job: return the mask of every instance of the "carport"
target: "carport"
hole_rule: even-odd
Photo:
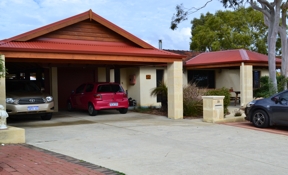
[[[53,97],[55,102],[55,111],[66,108],[66,100],[72,90],[78,85],[84,82],[117,82],[123,85],[129,80],[129,76],[121,71],[123,68],[127,68],[143,66],[167,65],[168,75],[168,80],[167,84],[168,88],[168,117],[174,119],[183,118],[182,71],[182,57],[184,56],[157,49],[126,31],[89,10],[89,11],[71,17],[42,27],[16,36],[11,38],[0,41],[0,54],[6,65],[10,76],[14,74],[14,78],[31,79],[32,74]],[[5,104],[5,81],[1,79],[0,87],[1,91],[0,100],[0,104]],[[136,87],[138,92],[145,91],[145,84],[141,84]]]

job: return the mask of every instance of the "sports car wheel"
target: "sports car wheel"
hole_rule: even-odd
[[[258,110],[254,112],[252,116],[252,121],[253,125],[259,128],[263,128],[268,127],[269,122],[269,118],[266,112],[262,110]]]
[[[119,112],[122,114],[126,114],[128,110],[127,108],[122,108],[118,110],[120,111]]]
[[[93,105],[94,104],[89,103],[88,108],[88,112],[90,116],[94,116],[97,115],[97,109],[96,111]]]

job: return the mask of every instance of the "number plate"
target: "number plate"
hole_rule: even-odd
[[[110,103],[110,106],[118,106],[118,103]]]
[[[37,106],[28,106],[28,111],[32,111],[39,110],[39,107]]]

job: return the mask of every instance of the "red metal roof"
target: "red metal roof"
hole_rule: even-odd
[[[234,63],[248,62],[263,63],[268,63],[268,56],[266,55],[251,51],[242,49],[239,49],[235,50],[218,51],[212,52],[205,52],[198,55],[194,57],[187,61],[186,62],[185,66],[190,67],[201,65],[221,64]],[[281,59],[277,58],[276,59],[276,63],[281,63]]]
[[[181,50],[177,50],[163,49],[166,51],[178,54],[185,56],[184,58],[183,56],[183,61],[186,61],[200,54],[202,52],[196,51]]]
[[[167,57],[174,57],[182,58],[183,56],[162,50],[160,50],[155,48],[151,49],[145,49],[138,47],[132,46],[128,44],[124,43],[110,42],[88,41],[78,40],[56,39],[47,38],[47,39],[36,40],[27,42],[13,41],[0,44],[0,50],[4,51],[24,51],[47,52],[70,53],[81,53],[92,54],[115,55],[127,55],[144,56]]]
[[[138,56],[159,57],[163,57],[180,59],[185,56],[181,55],[157,49],[135,36],[112,23],[108,21],[90,10],[89,11],[82,13],[60,21],[50,24],[28,32],[21,34],[11,38],[0,41],[0,51],[16,51],[39,52],[80,53],[93,54],[121,55],[133,55]],[[135,44],[134,46],[125,43],[93,41],[60,39],[44,38],[36,40],[35,38],[39,38],[39,37],[51,32],[88,19],[93,20],[99,23],[113,31],[129,40]]]

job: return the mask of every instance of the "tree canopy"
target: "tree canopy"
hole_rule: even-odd
[[[234,11],[218,11],[214,14],[208,13],[205,15],[202,14],[199,19],[194,18],[191,22],[192,26],[191,31],[192,36],[191,38],[190,49],[197,51],[213,51],[233,49],[245,49],[255,51],[260,53],[267,54],[267,32],[268,27],[264,23],[264,19],[262,13],[251,8],[247,8],[241,7]]]
[[[281,39],[281,49],[282,57],[281,70],[281,74],[286,78],[288,78],[288,51],[287,28],[287,21],[286,23],[287,18],[288,0],[275,0],[271,1],[265,0],[218,0],[225,6],[223,7],[228,7],[236,9],[240,6],[247,2],[254,9],[262,13],[264,17],[264,21],[268,28],[267,37],[268,57],[269,73],[269,77],[273,86],[272,86],[271,90],[277,91],[276,66],[276,62],[275,58],[276,54],[276,46],[278,33]],[[193,8],[191,8],[185,11],[182,4],[176,7],[177,12],[182,12],[174,14],[171,23],[171,29],[173,30],[177,29],[177,25],[183,21],[188,19],[187,15],[188,16]],[[211,0],[207,0],[205,5],[199,8],[197,8],[198,10],[205,7],[207,3],[211,2]],[[285,83],[285,89],[287,89],[287,85]]]

